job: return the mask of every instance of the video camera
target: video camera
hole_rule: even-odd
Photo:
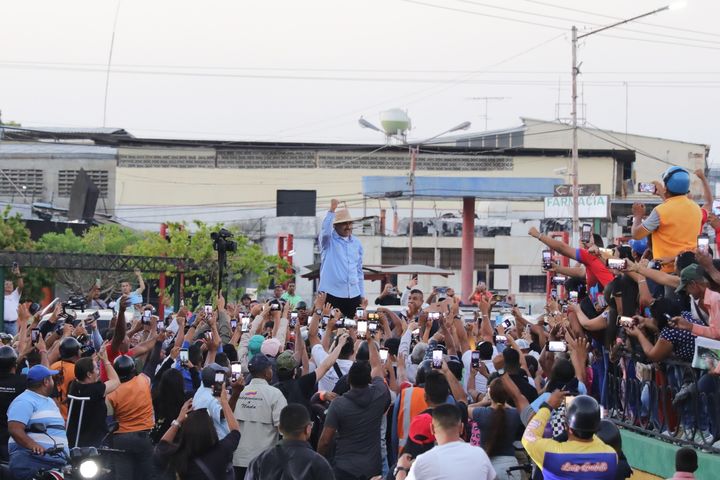
[[[232,241],[233,235],[231,232],[224,228],[223,228],[218,231],[210,233],[210,236],[213,241],[213,246],[214,250],[220,253],[233,252],[237,252],[237,242],[233,240]]]

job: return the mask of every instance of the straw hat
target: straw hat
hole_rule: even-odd
[[[333,225],[342,223],[358,221],[361,218],[353,218],[350,213],[348,209],[341,209],[336,211],[335,220],[334,218]]]

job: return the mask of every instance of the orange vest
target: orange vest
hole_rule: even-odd
[[[427,404],[424,397],[424,388],[414,386],[403,389],[400,394],[399,402],[399,406],[397,418],[397,431],[399,454],[403,450],[408,438],[411,422],[414,417],[428,408]]]
[[[652,249],[654,258],[674,257],[685,251],[694,251],[697,247],[697,238],[701,229],[702,217],[701,208],[684,194],[667,199],[655,208],[660,218],[660,223],[657,229],[652,232]],[[663,267],[663,271],[670,272],[674,270],[674,264],[668,264]]]
[[[116,433],[125,433],[143,431],[152,429],[155,423],[154,417],[149,378],[143,374],[141,374],[128,381],[123,383],[113,392],[106,397],[114,411],[114,415],[119,424],[119,427]]]

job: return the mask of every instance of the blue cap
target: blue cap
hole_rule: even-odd
[[[248,368],[251,374],[259,373],[263,371],[272,366],[271,361],[264,354],[260,353],[252,357],[252,358],[248,364]]]
[[[668,192],[675,194],[686,194],[689,192],[690,182],[690,175],[688,171],[681,167],[677,166],[671,166],[662,174],[662,179]]]
[[[42,365],[35,365],[28,370],[27,375],[27,380],[31,382],[39,382],[45,379],[46,377],[58,374],[60,372],[57,370],[52,370]]]

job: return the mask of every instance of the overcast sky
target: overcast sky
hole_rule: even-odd
[[[379,111],[394,107],[407,109],[415,127],[410,137],[423,139],[469,119],[475,132],[485,129],[485,103],[472,97],[504,97],[489,101],[488,128],[518,126],[520,116],[554,120],[559,99],[561,117],[569,117],[570,27],[575,23],[582,32],[666,5],[670,0],[537,1],[523,0],[320,0],[146,1],[133,0],[115,1],[3,0],[0,21],[0,105],[4,121],[14,120],[28,126],[102,126],[107,66],[114,23],[117,19],[107,95],[107,126],[123,127],[138,136],[295,141],[382,142],[377,133],[357,127],[360,114],[377,123]],[[627,120],[630,132],[710,144],[712,159],[720,147],[716,116],[720,101],[720,35],[716,27],[720,12],[720,1],[690,0],[684,9],[663,12],[627,27],[591,36],[581,43],[581,89],[590,125],[624,132]]]

